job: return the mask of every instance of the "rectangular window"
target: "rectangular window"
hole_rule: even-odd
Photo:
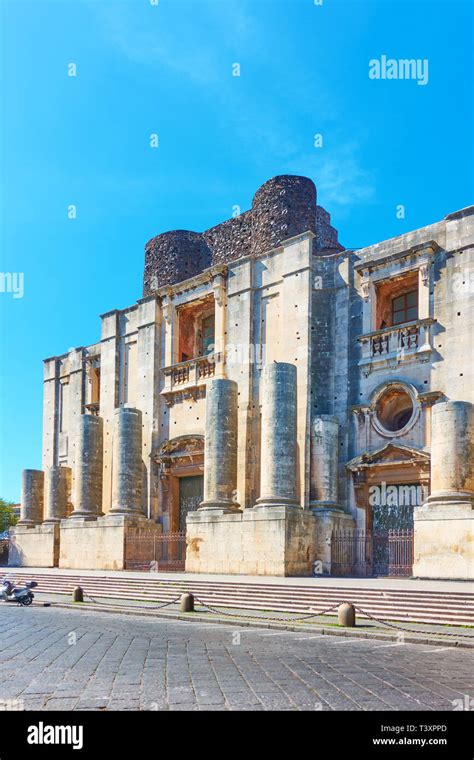
[[[203,318],[202,323],[202,346],[201,355],[204,356],[208,354],[213,352],[214,348],[215,340],[215,317],[214,313]]]
[[[392,300],[392,324],[397,325],[417,320],[418,318],[418,291],[414,290],[397,297]]]
[[[69,413],[69,388],[68,381],[60,381],[59,390],[59,432],[64,433],[67,429],[67,425]]]

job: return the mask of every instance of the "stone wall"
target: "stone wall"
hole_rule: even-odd
[[[29,527],[18,525],[10,531],[9,566],[14,567],[54,567],[58,565],[59,551],[59,524],[41,524],[33,527]]]
[[[210,266],[212,262],[212,253],[205,239],[200,233],[182,230],[177,230],[161,234],[148,241],[145,247],[144,296],[148,295],[158,288],[185,280],[194,276]]]
[[[186,572],[224,573],[257,575],[290,576],[312,576],[314,562],[316,558],[316,518],[309,512],[299,508],[273,506],[268,508],[248,509],[236,514],[217,514],[202,512],[189,513],[187,521],[187,539]]]
[[[284,241],[306,231],[311,231],[315,234],[314,244],[315,250],[343,250],[337,239],[337,231],[330,225],[330,214],[316,204],[316,187],[310,179],[300,176],[282,175],[273,178],[260,187],[253,198],[252,209],[209,229],[201,234],[188,231],[173,231],[156,236],[145,245],[144,296],[148,295],[164,285],[174,284],[192,277],[213,264],[226,263],[251,255],[255,257],[277,247]]]

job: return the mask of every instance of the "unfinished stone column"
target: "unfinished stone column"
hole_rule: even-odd
[[[95,519],[103,514],[101,509],[102,497],[103,436],[103,418],[96,416],[85,414],[80,416],[76,444],[75,471],[75,486],[74,511],[69,518]]]
[[[72,472],[71,468],[55,465],[45,469],[45,523],[58,523],[68,516],[68,507],[70,500],[70,492],[71,488]]]
[[[298,506],[296,480],[297,432],[297,375],[296,366],[288,363],[272,363],[264,367],[262,373],[262,415],[261,438],[261,472],[260,497],[256,503],[256,507],[279,506]]]
[[[115,411],[113,446],[112,488],[112,503],[110,514],[142,515],[142,413],[138,409],[129,407],[121,407]]]
[[[24,469],[22,475],[21,512],[20,519],[17,525],[34,526],[43,522],[44,499],[44,473],[42,470]]]
[[[431,445],[431,492],[424,504],[414,510],[414,552],[413,575],[422,578],[455,578],[472,580],[474,576],[474,550],[472,538],[474,529],[474,408],[471,403],[459,401],[449,401],[436,403],[432,410]]]
[[[238,416],[238,387],[236,382],[222,378],[217,378],[208,382],[206,389],[206,423],[204,457],[204,499],[198,510],[218,510],[226,512],[239,511],[239,505],[235,500],[237,481],[237,438]]]
[[[435,404],[432,410],[431,453],[431,493],[427,502],[474,502],[474,406],[468,402],[458,401],[448,401]]]
[[[339,423],[333,415],[321,415],[314,419],[311,432],[311,485],[310,508],[339,509],[338,504],[338,443]]]

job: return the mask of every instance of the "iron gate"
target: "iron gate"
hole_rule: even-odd
[[[185,570],[186,548],[186,536],[184,532],[166,533],[136,531],[135,529],[128,529],[125,535],[125,569],[155,572],[176,572]]]
[[[384,533],[369,533],[359,530],[344,530],[334,531],[331,538],[331,574],[337,576],[391,576],[408,577],[412,575],[413,557],[413,530],[405,529],[391,530]]]

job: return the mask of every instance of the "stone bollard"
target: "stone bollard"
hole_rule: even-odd
[[[181,595],[180,604],[180,612],[194,612],[194,595],[191,593],[185,593]]]
[[[73,602],[83,602],[84,600],[83,595],[83,591],[82,587],[78,586],[74,588],[73,593]]]
[[[348,603],[342,603],[338,609],[338,622],[340,626],[345,627],[356,627],[356,615],[355,608],[352,604]]]

